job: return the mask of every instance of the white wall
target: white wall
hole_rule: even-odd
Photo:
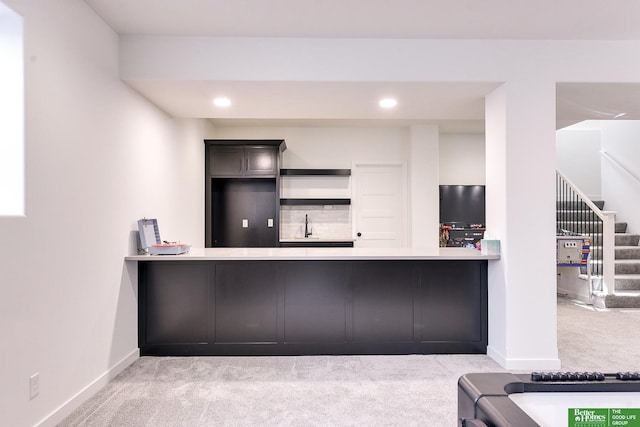
[[[24,17],[26,46],[26,217],[0,218],[0,270],[0,425],[29,426],[44,420],[44,425],[53,425],[89,393],[137,357],[137,296],[135,265],[126,265],[122,258],[133,250],[135,221],[143,216],[159,218],[161,235],[203,245],[203,138],[207,124],[197,120],[174,121],[131,90],[118,79],[118,38],[84,2],[72,0],[46,2],[35,0],[5,0],[6,4]],[[29,401],[28,378],[37,371],[40,375],[40,395]]]
[[[409,168],[409,247],[429,247],[433,248],[439,246],[439,229],[440,225],[438,176],[440,168],[447,165],[439,164],[440,136],[438,126],[432,125],[415,125],[410,128],[411,132]]]
[[[439,181],[440,185],[484,185],[486,180],[485,175],[485,138],[484,134],[444,134],[440,136],[439,157],[440,168],[439,169]]]
[[[23,20],[20,16],[0,2],[0,142],[0,195],[0,215],[24,215],[24,85]]]
[[[584,193],[593,200],[601,200],[601,176],[600,155],[601,135],[599,121],[595,127],[593,123],[581,123],[556,131],[556,155],[557,169],[580,189]]]
[[[283,168],[351,168],[353,161],[407,161],[408,151],[409,132],[407,128],[395,127],[275,127],[215,127],[215,139],[285,139],[287,148],[283,155]]]
[[[353,162],[402,162],[408,165],[410,193],[410,211],[407,225],[410,231],[409,245],[415,247],[438,247],[438,201],[438,131],[437,126],[398,127],[334,127],[330,128],[314,127],[216,127],[215,138],[246,139],[286,139],[287,149],[283,155],[283,168],[351,168]],[[456,167],[471,168],[476,166],[467,164],[468,158],[456,159]],[[480,149],[484,163],[484,144],[482,140],[480,144],[474,144],[474,151]],[[448,139],[456,142],[455,136]]]
[[[616,211],[616,221],[628,223],[628,232],[640,233],[640,222],[637,218],[640,211],[640,170],[635,159],[640,158],[640,149],[637,143],[640,139],[640,121],[628,120],[603,120],[601,121],[586,121],[557,131],[557,139],[556,152],[558,169],[563,173],[586,194],[596,200],[605,200],[604,210]],[[606,152],[613,160],[601,154],[601,151]],[[639,179],[634,179],[632,175]]]
[[[285,139],[287,147],[283,154],[282,168],[352,168],[353,162],[400,162],[409,164],[410,130],[405,127],[216,127],[215,138],[222,139]],[[293,195],[308,197],[351,197],[351,182],[340,178],[323,179],[305,178],[285,178],[282,188],[285,196]],[[345,212],[341,208],[328,212],[321,206],[306,209],[316,223],[317,237],[346,238],[352,237],[351,219],[354,213],[352,208]],[[282,211],[281,238],[291,238],[300,233],[295,224],[300,223],[299,217],[304,218],[304,212],[294,208]],[[349,216],[349,224],[345,223],[345,215]],[[329,229],[333,229],[333,233],[329,233]]]
[[[624,120],[620,121],[601,121],[602,137],[602,151],[606,152],[617,164],[602,156],[602,197],[605,202],[605,209],[616,211],[616,221],[629,223],[627,232],[640,234],[640,164],[638,160],[640,156],[640,121]]]

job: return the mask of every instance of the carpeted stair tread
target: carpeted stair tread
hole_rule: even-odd
[[[615,274],[640,274],[640,260],[636,259],[616,259],[614,262],[615,266],[614,267]]]
[[[617,233],[625,233],[627,229],[628,223],[624,222],[615,222],[614,227],[614,232]]]
[[[617,274],[614,276],[616,292],[623,291],[636,291],[640,292],[640,273],[638,274],[625,274],[619,275]]]
[[[640,259],[640,246],[615,246],[615,259]]]
[[[594,297],[594,305],[599,307],[614,308],[640,308],[640,296],[633,294],[618,293],[613,295],[599,296]]]
[[[616,233],[614,239],[615,237],[615,246],[637,246],[640,241],[640,235],[636,234],[624,233]]]

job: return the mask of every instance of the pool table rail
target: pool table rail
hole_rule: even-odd
[[[472,373],[463,375],[458,381],[458,427],[539,427],[537,423],[508,396],[512,394],[518,393],[579,392],[640,392],[640,381],[633,381],[616,374],[605,374],[605,379],[589,381],[582,380],[574,381],[536,381],[531,374],[516,374],[504,373]]]

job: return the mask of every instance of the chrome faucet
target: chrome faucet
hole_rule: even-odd
[[[309,225],[308,214],[305,214],[305,228],[304,237],[307,238],[311,235],[312,235],[312,231],[310,226]]]

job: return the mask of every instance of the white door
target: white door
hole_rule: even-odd
[[[353,186],[354,232],[356,236],[355,247],[361,248],[374,247],[406,247],[406,170],[404,164],[386,164],[354,163],[353,170]]]

